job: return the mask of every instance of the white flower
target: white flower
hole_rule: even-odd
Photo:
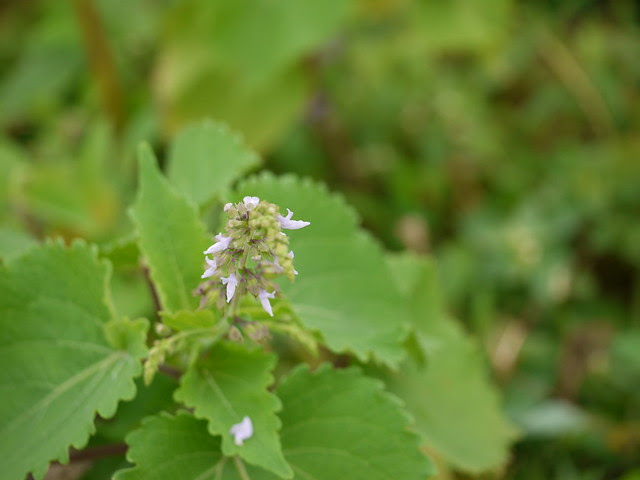
[[[303,228],[311,224],[310,222],[298,220],[291,220],[293,213],[290,209],[287,208],[288,215],[285,217],[278,215],[277,218],[280,223],[282,228],[289,229],[293,230]]]
[[[295,256],[293,251],[288,251],[290,252],[286,255],[291,259],[294,259]]]
[[[247,416],[245,416],[240,423],[232,425],[230,430],[230,434],[234,436],[234,440],[235,444],[239,446],[243,445],[244,440],[249,439],[253,434],[253,427],[251,419]]]
[[[209,268],[205,270],[205,271],[201,277],[202,279],[210,277],[215,274],[217,267],[217,262],[215,256],[213,260],[207,257],[205,257],[206,262],[209,266]]]
[[[226,294],[227,304],[233,298],[238,282],[234,272],[227,277],[223,277],[221,278],[223,285],[226,285]]]
[[[282,273],[284,270],[282,266],[280,265],[279,260],[276,256],[275,259],[273,263],[273,266],[276,273]]]
[[[262,306],[267,313],[272,317],[273,317],[273,313],[272,308],[270,304],[269,299],[275,297],[275,291],[269,294],[266,290],[262,289],[261,289],[258,296]]]
[[[232,209],[233,205],[232,203],[226,203],[224,206],[224,212],[227,212],[231,207]]]
[[[214,237],[218,241],[209,247],[204,253],[205,255],[209,254],[213,254],[221,252],[227,249],[232,241],[232,237],[226,237],[220,233]]]
[[[255,208],[253,207],[257,206],[260,201],[258,197],[245,196],[243,199],[243,203],[250,209]]]

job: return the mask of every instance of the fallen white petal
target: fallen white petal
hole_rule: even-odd
[[[240,423],[232,425],[230,430],[230,434],[234,436],[234,441],[237,446],[243,445],[244,440],[249,439],[253,434],[253,427],[251,419],[247,416],[245,416]]]

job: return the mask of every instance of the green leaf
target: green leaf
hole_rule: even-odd
[[[271,372],[275,364],[275,357],[258,349],[250,350],[241,345],[230,343],[218,343],[199,364],[191,368],[182,378],[180,388],[176,391],[175,398],[194,410],[196,417],[208,419],[210,433],[222,436],[222,451],[227,456],[238,455],[249,463],[263,467],[287,479],[293,475],[282,454],[278,433],[281,424],[275,413],[280,407],[280,401],[266,389],[274,381]],[[245,416],[249,416],[253,424],[254,435],[242,445],[236,445],[230,433],[230,428],[241,421]]]
[[[200,282],[200,277],[204,269],[202,252],[206,249],[208,242],[204,228],[199,220],[195,207],[173,190],[158,170],[154,156],[149,146],[143,145],[139,151],[139,165],[140,185],[137,200],[130,212],[136,226],[140,249],[146,258],[152,279],[163,309],[170,312],[185,309],[195,308],[198,302],[192,292]]]
[[[384,391],[381,382],[361,375],[357,369],[335,370],[326,365],[312,373],[305,367],[297,369],[276,391],[283,404],[281,416],[283,424],[281,435],[284,454],[299,479],[333,480],[339,478],[377,480],[424,480],[432,471],[430,460],[419,450],[419,437],[407,430],[408,418],[401,408],[397,399]]]
[[[514,435],[514,430],[502,413],[496,388],[490,382],[484,364],[484,359],[476,344],[446,315],[437,287],[434,265],[426,259],[411,256],[393,257],[392,265],[398,284],[409,282],[405,289],[407,302],[411,303],[416,336],[427,357],[426,365],[408,359],[402,366],[399,373],[383,375],[390,389],[404,400],[415,419],[415,427],[421,433],[429,447],[458,469],[474,472],[497,468],[507,460],[509,447]]]
[[[217,319],[213,311],[209,310],[186,311],[186,310],[173,313],[162,313],[162,320],[164,324],[177,331],[193,329],[199,329],[212,327],[217,323]]]
[[[114,480],[176,480],[221,478],[215,476],[219,462],[223,459],[220,449],[220,438],[211,436],[207,431],[205,422],[194,418],[190,414],[182,413],[174,417],[167,414],[146,418],[141,428],[128,435],[126,441],[130,447],[126,457],[137,466],[133,468],[116,472]]]
[[[201,205],[205,204],[214,198],[218,198],[229,189],[233,181],[260,162],[258,156],[246,146],[240,136],[231,132],[225,125],[209,121],[205,121],[197,124],[193,124],[181,130],[172,143],[169,158],[167,175],[171,183],[181,192],[196,204]]]
[[[0,270],[0,371],[0,451],[3,461],[3,475],[7,478],[23,478],[31,470],[36,477],[43,477],[50,460],[68,461],[68,446],[82,448],[94,429],[93,423],[96,413],[107,419],[114,414],[119,400],[130,399],[136,394],[133,378],[141,373],[140,359],[146,352],[144,342],[146,331],[145,323],[119,321],[106,327],[112,316],[108,302],[108,265],[97,260],[94,251],[78,241],[70,248],[54,243],[34,248]],[[119,344],[116,348],[109,343],[108,336]]]
[[[37,244],[36,240],[31,236],[24,232],[19,230],[4,227],[0,227],[0,260],[4,261],[8,261],[21,255],[27,251],[33,246]]]
[[[381,382],[361,375],[357,369],[333,370],[326,365],[311,374],[306,367],[299,368],[283,382],[276,392],[283,402],[281,435],[284,454],[294,471],[296,479],[332,480],[339,479],[396,480],[424,480],[433,470],[430,460],[420,451],[418,437],[407,430],[408,417],[400,407],[397,399],[384,391]],[[158,480],[190,480],[212,478],[223,480],[235,480],[239,478],[230,459],[221,458],[219,438],[208,435],[205,423],[185,414],[174,417],[163,415],[148,419],[139,430],[129,435],[126,442],[130,445],[128,459],[136,464],[135,468],[117,473],[115,480],[132,480],[152,478]],[[260,468],[246,465],[247,476],[253,480],[273,480],[279,478]],[[245,442],[245,447],[251,445],[252,438]]]
[[[371,357],[390,366],[397,366],[404,355],[402,344],[406,332],[404,326],[408,313],[401,298],[394,288],[381,248],[368,235],[358,230],[355,213],[337,196],[331,194],[320,185],[290,177],[277,178],[271,175],[262,175],[243,182],[238,189],[241,195],[254,195],[279,205],[283,213],[287,207],[295,212],[294,218],[310,221],[311,225],[299,231],[291,232],[291,246],[295,254],[295,267],[300,272],[294,283],[283,284],[283,290],[292,303],[293,309],[307,327],[321,332],[328,346],[336,352],[353,352],[361,361],[368,361]]]
[[[107,420],[99,419],[96,424],[97,429],[96,434],[92,439],[92,443],[96,444],[121,443],[129,433],[140,427],[144,418],[165,411],[174,411],[178,405],[173,401],[172,395],[178,385],[177,380],[165,375],[158,375],[150,385],[145,385],[141,377],[136,380],[137,393],[134,399],[121,404],[115,417]]]
[[[353,9],[353,3],[340,0],[324,0],[320,2],[238,0],[233,2],[207,2],[189,0],[177,3],[167,16],[169,20],[160,41],[158,69],[154,86],[156,94],[161,99],[165,112],[165,121],[174,129],[188,121],[196,120],[215,112],[216,118],[243,132],[250,144],[261,151],[273,146],[291,124],[300,116],[311,90],[311,83],[303,60],[337,33]],[[272,34],[268,42],[264,42],[263,27],[268,24]]]

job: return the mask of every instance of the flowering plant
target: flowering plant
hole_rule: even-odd
[[[450,459],[460,453],[431,420],[440,412],[464,416],[468,410],[457,399],[474,396],[477,410],[501,427],[491,433],[502,450],[473,458],[468,468],[487,468],[503,457],[511,431],[498,413],[494,395],[483,382],[476,355],[439,306],[429,261],[417,257],[385,255],[379,245],[357,227],[357,217],[345,202],[316,183],[289,176],[257,175],[231,186],[234,179],[257,162],[257,157],[225,128],[207,123],[182,132],[177,145],[188,146],[195,135],[199,148],[174,152],[163,175],[149,146],[139,149],[139,191],[130,212],[135,231],[114,242],[97,247],[78,240],[68,245],[56,240],[29,249],[7,261],[0,271],[0,355],[6,368],[0,372],[0,390],[11,398],[0,410],[0,446],[6,478],[42,477],[53,459],[63,463],[78,456],[107,451],[126,452],[127,463],[114,464],[115,480],[156,479],[321,479],[350,478],[422,480],[434,469],[421,447],[425,443]],[[453,367],[473,379],[471,393],[452,391],[438,387]],[[150,293],[139,309],[129,301],[132,282]],[[220,175],[231,164],[236,172],[215,188]],[[463,451],[483,446],[472,434]],[[429,394],[416,393],[414,385],[425,385]],[[212,148],[200,148],[203,137]],[[216,156],[220,149],[231,157]]]

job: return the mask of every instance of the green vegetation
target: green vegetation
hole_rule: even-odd
[[[634,0],[481,0],[223,0],[95,0],[37,1],[0,4],[0,364],[0,450],[7,479],[41,478],[51,461],[67,462],[70,478],[101,479],[192,478],[347,478],[557,480],[640,479],[640,5]],[[290,235],[298,278],[281,282],[271,318],[252,297],[238,302],[239,321],[229,326],[224,308],[198,309],[197,290],[205,264],[202,252],[226,222],[223,204],[240,201],[248,194],[289,209],[312,225]],[[255,409],[255,444],[235,445],[229,429],[243,414],[224,408],[229,404]],[[272,332],[266,347],[233,342],[259,324]],[[342,463],[327,452],[333,448],[352,461]],[[210,375],[229,375],[212,387]]]

